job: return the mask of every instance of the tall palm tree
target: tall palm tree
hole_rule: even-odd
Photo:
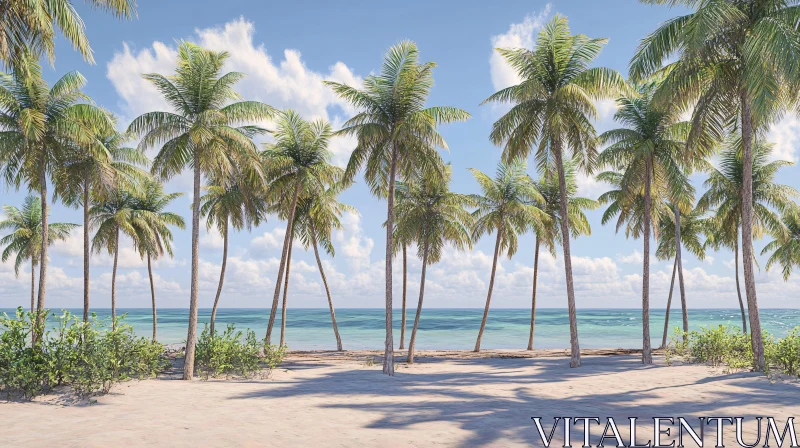
[[[677,250],[684,248],[701,260],[705,259],[705,242],[701,241],[704,234],[708,234],[710,222],[704,217],[705,213],[702,209],[694,208],[688,213],[675,212],[680,208],[672,204],[665,204],[663,215],[658,221],[658,231],[656,257],[661,260],[675,259],[666,309],[664,330],[662,338],[661,348],[666,346],[669,324],[670,311],[676,271],[679,273],[679,287],[681,294],[681,303],[684,338],[688,335],[688,314],[686,294],[682,271],[682,260]],[[676,222],[679,223],[680,228],[676,229]]]
[[[510,259],[518,250],[518,235],[524,233],[533,228],[545,228],[548,218],[545,213],[534,204],[544,203],[544,199],[526,172],[527,167],[524,162],[518,160],[510,163],[500,162],[494,180],[477,169],[470,169],[481,189],[481,195],[471,195],[477,209],[472,214],[475,221],[471,236],[475,242],[486,233],[497,232],[486,303],[474,351],[479,352],[480,346],[488,315],[493,290],[499,252],[505,252]]]
[[[89,213],[93,198],[103,198],[108,196],[118,184],[133,190],[148,174],[138,166],[149,165],[149,160],[140,152],[133,148],[125,146],[130,136],[113,130],[105,135],[100,135],[97,140],[103,145],[96,151],[73,148],[69,151],[60,171],[63,175],[59,176],[56,186],[56,193],[61,196],[67,205],[83,208],[83,262],[84,298],[83,315],[84,322],[88,322],[90,306],[90,236]]]
[[[333,257],[335,256],[335,249],[332,242],[332,231],[345,229],[340,219],[344,212],[358,214],[357,210],[353,207],[338,201],[338,196],[346,185],[340,183],[332,186],[321,193],[317,193],[313,197],[302,200],[298,205],[296,221],[296,234],[306,249],[313,247],[316,260],[327,296],[334,334],[338,351],[343,350],[335,314],[331,293],[319,254],[318,245],[322,246],[326,253]]]
[[[330,164],[332,154],[327,147],[333,134],[330,124],[323,120],[308,122],[294,111],[288,110],[278,115],[274,133],[275,142],[267,145],[262,154],[265,177],[269,183],[266,193],[267,200],[282,219],[286,219],[287,224],[266,336],[266,340],[269,345],[279,301],[281,285],[283,279],[289,248],[294,232],[295,214],[299,198],[315,195],[342,179],[343,169]]]
[[[219,282],[210,319],[210,331],[213,336],[215,332],[215,320],[223,285],[227,261],[229,241],[229,227],[233,227],[237,231],[259,225],[266,212],[266,205],[257,191],[257,185],[240,175],[236,174],[227,178],[211,179],[205,188],[206,194],[201,197],[200,213],[206,220],[207,230],[215,226],[223,239],[223,251]]]
[[[166,253],[172,258],[174,254],[172,248],[172,233],[168,226],[174,226],[184,230],[186,224],[180,215],[164,210],[172,201],[179,197],[183,196],[183,193],[177,193],[165,194],[161,183],[151,178],[144,181],[142,187],[142,194],[135,198],[133,206],[135,214],[141,216],[136,221],[134,243],[142,258],[146,257],[151,291],[153,326],[152,340],[157,341],[157,314],[156,299],[151,261],[162,256]]]
[[[265,132],[263,128],[242,123],[264,120],[274,115],[274,108],[256,101],[239,101],[240,97],[233,88],[234,84],[243,78],[244,74],[237,72],[221,73],[229,53],[211,51],[184,41],[179,47],[176,73],[170,77],[157,74],[143,75],[163,96],[174,112],[159,111],[146,113],[133,120],[127,131],[140,138],[139,149],[143,151],[153,148],[159,148],[152,167],[152,174],[165,181],[189,167],[193,170],[192,248],[190,308],[183,378],[188,381],[193,377],[198,308],[198,289],[200,195],[201,175],[222,175],[240,172],[256,180],[262,174],[257,148],[252,138]]]
[[[598,116],[592,100],[616,96],[627,89],[625,81],[617,72],[607,68],[587,68],[600,52],[607,39],[593,39],[581,34],[572,35],[565,17],[557,14],[540,32],[534,50],[517,48],[497,50],[522,79],[521,83],[498,91],[483,102],[508,103],[513,104],[512,109],[494,123],[490,138],[496,145],[503,145],[503,156],[506,161],[524,158],[535,148],[535,158],[540,170],[553,165],[559,178],[561,216],[568,216],[568,201],[563,159],[568,152],[578,159],[580,167],[591,173],[597,154],[596,133],[591,121]],[[581,366],[568,220],[562,220],[561,224],[570,326],[571,367]]]
[[[551,169],[542,174],[539,180],[535,184],[544,201],[535,205],[549,217],[542,228],[534,228],[535,237],[534,266],[532,293],[531,322],[527,350],[533,350],[536,312],[538,271],[540,246],[543,242],[555,258],[556,254],[555,247],[561,244],[560,225],[560,192],[557,174]],[[599,202],[588,198],[577,197],[577,184],[575,174],[575,167],[572,161],[566,161],[564,165],[568,199],[568,213],[567,217],[572,239],[584,235],[591,235],[591,228],[583,210],[593,210],[600,206]]]
[[[750,240],[762,238],[764,234],[781,235],[785,233],[779,215],[769,207],[782,211],[791,204],[791,199],[800,195],[797,190],[789,186],[775,183],[775,178],[779,169],[794,164],[782,160],[768,161],[773,145],[760,140],[755,142],[750,163],[745,164],[742,140],[736,135],[729,137],[725,148],[720,155],[718,167],[709,169],[709,176],[703,185],[707,190],[698,202],[698,208],[703,211],[715,211],[710,224],[713,228],[713,232],[709,232],[707,244],[717,249],[721,247],[733,248],[735,261],[735,272],[738,290],[739,239],[745,240],[743,222],[746,205],[741,194],[744,188],[746,164],[750,166],[752,202],[749,207],[753,212]],[[749,316],[751,333],[757,331],[759,327],[754,327],[752,313],[757,313],[748,295],[747,312]],[[742,266],[752,264],[754,253],[749,257],[742,251]],[[744,329],[745,307],[739,294]]]
[[[7,183],[18,188],[23,184],[27,184],[28,189],[39,192],[42,212],[42,246],[39,259],[40,263],[37,309],[41,311],[45,306],[47,271],[47,243],[49,236],[48,178],[58,180],[70,149],[76,147],[84,148],[88,152],[102,152],[102,146],[96,137],[112,130],[114,125],[109,115],[100,108],[88,103],[89,98],[80,91],[87,81],[77,72],[71,72],[63,76],[51,86],[43,79],[41,67],[34,55],[27,53],[15,64],[13,74],[0,74],[0,173]]]
[[[662,69],[667,59],[678,58],[668,67],[659,102],[678,106],[682,110],[692,110],[692,132],[687,143],[690,149],[714,140],[721,141],[733,122],[741,130],[744,170],[741,194],[744,205],[742,212],[742,253],[755,369],[761,372],[766,368],[752,259],[754,255],[752,239],[754,223],[753,196],[753,156],[756,136],[782,115],[782,111],[796,101],[800,76],[800,49],[797,25],[800,15],[797,1],[749,0],[722,1],[684,0],[648,0],[649,3],[687,6],[693,12],[667,21],[642,41],[631,62],[630,73],[634,80],[642,79]]]
[[[31,312],[34,312],[35,302],[35,267],[41,252],[42,225],[41,208],[41,203],[36,196],[29,195],[25,199],[21,209],[7,205],[3,205],[3,211],[6,216],[5,220],[0,221],[0,230],[11,230],[11,233],[0,239],[0,245],[5,246],[2,255],[2,262],[6,262],[11,256],[15,255],[14,269],[15,275],[19,276],[19,270],[23,263],[30,259],[31,265]],[[52,245],[56,240],[65,240],[73,229],[79,225],[68,223],[51,223],[50,228],[48,245]]]
[[[800,267],[800,209],[796,206],[788,207],[782,212],[782,222],[786,230],[776,235],[774,240],[767,244],[761,252],[762,256],[772,251],[767,263],[766,268],[768,270],[776,264],[780,265],[784,280],[788,280],[794,267]]]
[[[471,229],[474,223],[474,218],[466,208],[474,206],[476,201],[470,196],[451,192],[449,186],[452,176],[451,166],[447,165],[440,174],[439,170],[430,170],[419,178],[407,183],[399,183],[396,191],[403,191],[402,195],[405,199],[398,203],[396,227],[396,233],[402,241],[416,241],[418,255],[422,261],[419,298],[414,322],[408,348],[407,363],[414,363],[415,342],[423,304],[425,283],[427,266],[438,262],[441,258],[445,245],[450,244],[458,250],[472,249]]]
[[[649,317],[650,311],[650,232],[653,227],[658,227],[659,214],[651,212],[653,200],[662,201],[667,197],[675,199],[676,204],[687,204],[691,198],[687,194],[693,190],[683,168],[692,160],[686,158],[685,137],[689,130],[688,124],[680,121],[675,111],[668,108],[657,108],[652,100],[658,85],[657,81],[649,81],[636,86],[636,95],[625,95],[617,99],[618,108],[613,118],[625,127],[607,131],[598,138],[601,143],[610,145],[598,156],[598,164],[623,171],[620,186],[621,198],[626,205],[641,196],[643,201],[641,234],[643,242],[642,309],[642,322],[643,340],[642,363],[652,364]]]
[[[446,143],[437,130],[439,124],[466,120],[471,116],[465,111],[452,107],[426,107],[426,101],[432,87],[434,62],[420,63],[417,45],[410,41],[402,41],[387,51],[380,73],[366,77],[362,89],[338,83],[325,81],[337,94],[359,110],[358,114],[346,122],[338,133],[357,137],[358,143],[349,160],[345,177],[348,181],[352,180],[361,168],[366,167],[364,177],[374,195],[387,198],[386,242],[385,251],[385,322],[386,334],[383,373],[394,375],[392,321],[392,274],[395,185],[398,174],[410,173],[414,168],[440,162],[436,147],[447,148]]]

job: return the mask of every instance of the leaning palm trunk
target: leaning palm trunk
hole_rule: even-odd
[[[536,306],[536,296],[538,272],[538,268],[540,244],[539,234],[537,234],[535,238],[535,247],[534,270],[533,277],[532,298],[531,321],[529,338],[527,350],[533,350],[535,324]]]
[[[155,293],[153,277],[151,263],[151,257],[148,253],[147,258],[148,271],[151,291],[152,312],[153,322],[152,340],[154,343],[157,339],[157,316],[156,297]]]
[[[405,243],[402,248],[403,260],[402,259],[403,269],[403,282],[402,287],[403,291],[402,302],[401,327],[401,333],[399,349],[404,349],[404,345],[406,325],[407,287],[407,251]]]
[[[194,166],[192,220],[192,235],[191,239],[192,249],[191,276],[190,302],[189,319],[186,343],[184,366],[183,380],[191,380],[193,376],[198,314],[198,279],[199,257],[199,228],[200,206],[200,182],[201,178],[199,153],[196,149],[194,152]]]
[[[562,236],[562,243],[564,258],[570,328],[570,335],[571,355],[570,368],[581,367],[581,359],[578,335],[577,319],[571,259],[570,238],[568,223],[568,213],[567,190],[560,142],[556,141],[554,145],[553,152],[558,172],[560,199],[560,213],[563,218],[560,221]]]
[[[36,264],[33,258],[31,260],[31,302],[30,307],[31,313],[33,313],[35,309],[35,266]]]
[[[267,331],[265,339],[267,344],[271,344],[271,336],[276,316],[280,296],[281,282],[283,278],[287,255],[293,232],[293,224],[295,212],[301,187],[301,180],[298,180],[295,189],[292,204],[289,213],[279,269],[278,273]]]
[[[423,261],[420,280],[420,290],[418,304],[408,349],[408,356],[407,361],[410,365],[414,362],[415,344],[417,332],[423,304],[424,291],[428,254],[428,246],[426,243],[423,252]],[[485,316],[484,321],[485,323]]]
[[[682,248],[680,216],[680,211],[676,205],[673,205],[675,220],[675,238],[676,258],[678,274],[679,286],[681,297],[682,320],[683,326],[683,339],[685,343],[689,331],[688,322],[688,313],[687,300],[684,279],[682,261]]]
[[[89,212],[89,181],[88,174],[83,187],[83,218],[84,222],[83,229],[83,254],[84,298],[83,321],[88,322],[90,306],[90,257]]]
[[[652,360],[649,319],[649,291],[650,269],[650,246],[651,208],[651,184],[652,162],[650,155],[646,155],[646,164],[644,201],[643,258],[642,311],[642,325],[643,337],[642,360],[642,364],[652,364]]]
[[[213,337],[215,330],[215,323],[216,315],[223,285],[226,268],[228,249],[228,219],[226,218],[223,237],[223,254],[219,282],[211,315],[210,322],[210,333]]]
[[[753,218],[753,201],[752,182],[753,160],[752,153],[753,127],[750,100],[744,88],[741,93],[743,164],[742,201],[742,259],[744,271],[745,288],[747,299],[747,306],[750,322],[750,331],[755,371],[765,371],[765,358],[753,267],[753,244],[752,240]]]
[[[315,228],[312,221],[311,226],[311,235],[315,256],[321,276],[327,295],[332,322],[334,332],[337,344],[337,351],[343,351],[342,344],[336,320],[334,307],[330,291],[324,271],[319,254],[317,245]]]
[[[734,244],[735,266],[735,272],[737,293],[741,314],[743,334],[747,335],[747,323],[745,307],[743,301],[741,293],[739,277],[739,253],[738,232],[738,228],[737,231],[736,240]]]
[[[290,240],[289,247],[289,251],[287,255],[287,262],[284,283],[283,297],[281,311],[281,315],[282,319],[281,323],[280,342],[280,347],[284,347],[285,345],[286,317],[287,319],[287,300],[292,254],[293,240]]]
[[[661,348],[665,348],[667,343],[668,332],[670,312],[671,308],[671,304],[674,287],[676,273],[677,263],[677,258],[676,256],[673,266],[671,281],[668,298],[668,301],[666,306],[665,321],[663,334]]]
[[[394,206],[395,184],[398,155],[398,149],[394,143],[392,146],[392,156],[388,183],[389,188],[388,195],[386,235],[385,270],[385,326],[386,330],[385,349],[383,368],[383,373],[393,376],[394,374],[393,356],[392,311],[392,288],[393,284],[392,271],[393,245],[392,245],[394,222]]]
[[[39,174],[40,180],[42,217],[41,218],[42,226],[40,260],[39,258],[40,268],[37,307],[37,329],[35,335],[43,331],[43,314],[45,303],[47,255],[49,236],[48,218],[47,191],[46,164],[42,162]],[[38,339],[37,335],[34,339]]]
[[[119,236],[120,230],[118,225],[115,232],[114,255],[112,274],[111,297],[111,309],[112,329],[116,329],[116,277],[118,264],[119,244]]]
[[[493,289],[500,246],[502,239],[502,227],[500,227],[497,232],[497,236],[496,241],[493,258],[493,262],[491,271],[486,303],[480,328],[476,342],[474,352],[479,352],[482,339],[484,333],[490,305]]]

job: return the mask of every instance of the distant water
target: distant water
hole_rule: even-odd
[[[581,348],[641,348],[641,311],[634,309],[578,309],[578,318]],[[418,349],[472,349],[480,326],[483,309],[429,309],[422,312],[417,343]],[[325,309],[291,309],[287,311],[286,339],[290,349],[335,349],[335,338],[332,330],[329,311]],[[336,316],[344,349],[382,349],[385,337],[383,309],[337,309]],[[530,322],[530,309],[497,309],[490,311],[482,344],[485,349],[524,349],[527,345]],[[535,348],[569,348],[569,323],[566,309],[539,309],[536,316]],[[221,329],[229,323],[235,323],[238,329],[252,328],[260,339],[264,336],[269,316],[269,309],[219,309],[217,316],[217,327]],[[178,309],[159,309],[158,314],[158,337],[164,343],[182,343],[186,337],[188,310]],[[740,327],[741,321],[739,309],[698,309],[689,311],[690,330],[723,324]],[[761,309],[762,327],[780,338],[800,323],[800,309]],[[152,334],[152,317],[150,309],[118,309],[118,316],[127,312],[126,322],[132,326],[137,334],[148,337]],[[653,346],[660,345],[664,322],[664,309],[652,309],[651,314],[651,332]],[[400,338],[400,309],[394,311],[394,341],[397,348]],[[672,311],[670,318],[670,336],[674,326],[681,325],[680,309]],[[210,316],[210,309],[199,309],[199,333]],[[407,316],[406,345],[410,336],[415,310],[409,310]],[[273,334],[273,342],[279,342],[281,313],[279,309]],[[99,318],[108,317],[110,309],[96,309]],[[75,314],[82,315],[82,309],[70,309]],[[12,309],[0,309],[0,312],[14,313]]]

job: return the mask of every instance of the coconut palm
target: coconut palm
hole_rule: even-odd
[[[641,233],[643,241],[642,310],[643,345],[642,358],[643,364],[652,364],[652,358],[649,323],[650,293],[650,230],[658,225],[659,212],[653,213],[652,201],[663,201],[667,198],[673,198],[677,204],[688,204],[691,199],[692,187],[683,169],[693,160],[686,157],[685,138],[689,130],[688,123],[681,122],[674,110],[667,108],[657,108],[652,100],[658,86],[657,81],[648,81],[636,86],[636,95],[625,95],[617,99],[618,108],[613,118],[625,127],[604,132],[599,138],[600,143],[610,145],[598,156],[598,164],[616,169],[621,171],[620,187],[621,199],[626,204],[641,196],[643,202]]]
[[[234,84],[243,78],[244,74],[237,72],[221,73],[229,53],[211,51],[184,41],[178,49],[177,67],[174,75],[147,74],[143,77],[152,83],[172,108],[173,112],[160,111],[145,113],[134,120],[127,131],[140,138],[139,149],[143,151],[156,147],[159,151],[152,166],[152,173],[162,180],[167,180],[180,173],[187,167],[191,167],[193,173],[192,250],[189,317],[183,379],[189,380],[193,377],[198,305],[199,228],[201,175],[226,176],[238,171],[255,180],[262,175],[257,148],[252,138],[266,131],[262,128],[241,123],[265,120],[274,115],[273,107],[254,101],[242,101],[233,88]]]
[[[423,303],[427,265],[433,265],[441,259],[445,245],[450,244],[457,250],[472,249],[472,242],[470,230],[474,223],[474,218],[466,208],[474,206],[475,202],[471,196],[450,192],[449,187],[452,176],[451,166],[447,165],[442,171],[430,170],[419,178],[407,183],[399,183],[397,189],[405,199],[398,202],[397,210],[396,233],[401,241],[414,241],[417,246],[417,255],[422,261],[419,298],[414,322],[408,348],[407,363],[414,363],[415,344]]]
[[[47,244],[43,243],[50,240],[49,235],[48,176],[53,180],[60,180],[67,155],[71,148],[79,147],[90,153],[103,152],[102,145],[97,136],[113,131],[113,121],[105,111],[89,103],[88,98],[80,91],[87,81],[78,73],[71,72],[63,76],[51,86],[43,79],[41,67],[35,57],[28,52],[14,67],[13,74],[0,74],[0,173],[8,185],[18,188],[23,184],[30,190],[39,192],[42,212],[42,246],[39,259],[40,264],[37,309],[41,311],[45,306],[47,271]]]
[[[331,257],[335,257],[335,250],[332,240],[332,234],[334,230],[342,231],[344,227],[340,219],[345,212],[358,215],[358,211],[353,207],[338,201],[338,196],[346,186],[340,182],[309,198],[304,199],[299,202],[295,221],[296,231],[296,236],[306,249],[313,247],[315,257],[325,289],[331,314],[332,326],[337,345],[337,350],[342,351],[342,344],[336,320],[334,307],[330,290],[319,253],[319,245]]]
[[[518,235],[524,233],[533,228],[545,228],[548,218],[545,213],[534,205],[544,203],[544,199],[526,172],[526,164],[518,160],[509,163],[503,162],[499,164],[494,180],[477,169],[469,169],[481,187],[481,195],[471,195],[477,209],[472,214],[475,221],[471,237],[476,241],[485,234],[496,232],[496,238],[486,304],[474,351],[479,352],[491,301],[499,252],[505,252],[509,259],[515,254],[518,248]]]
[[[752,149],[752,160],[748,165],[744,162],[742,140],[736,136],[728,137],[726,147],[720,154],[718,168],[711,168],[704,186],[707,190],[698,202],[698,208],[703,211],[714,211],[710,224],[715,231],[708,233],[708,245],[717,249],[721,247],[733,248],[734,253],[737,285],[738,290],[739,239],[745,240],[743,222],[745,206],[742,193],[745,180],[745,165],[750,166],[752,209],[753,215],[750,239],[761,239],[766,232],[775,235],[785,234],[779,215],[772,208],[783,211],[791,204],[791,199],[799,195],[798,191],[789,186],[775,183],[775,178],[780,168],[793,165],[791,162],[780,160],[769,161],[773,145],[758,139]],[[751,333],[758,331],[760,327],[754,327],[752,313],[758,313],[748,295],[747,308]],[[753,253],[748,257],[742,250],[742,266],[752,264]],[[739,292],[741,313],[744,321],[745,309]]]
[[[142,193],[134,199],[133,209],[138,218],[135,226],[134,245],[142,257],[147,259],[147,265],[151,291],[153,326],[152,340],[157,341],[157,316],[156,299],[151,261],[167,254],[172,258],[174,254],[172,248],[172,233],[169,226],[174,226],[184,230],[186,224],[180,215],[164,210],[177,198],[183,196],[183,193],[177,193],[165,194],[161,183],[151,178],[144,181],[141,188]]]
[[[240,175],[236,175],[226,178],[211,179],[205,188],[206,194],[201,197],[201,203],[200,214],[206,219],[207,231],[214,226],[223,238],[223,251],[219,282],[210,319],[210,332],[213,336],[215,330],[215,320],[223,285],[226,268],[229,242],[229,229],[231,225],[235,230],[239,231],[246,227],[249,231],[253,225],[258,226],[266,212],[266,205],[257,191],[257,186]]]
[[[680,0],[648,0],[652,3],[686,6],[693,11],[666,22],[642,41],[631,63],[630,74],[637,81],[663,69],[666,60],[678,58],[668,67],[659,102],[692,111],[692,130],[688,142],[689,149],[705,145],[714,140],[721,141],[733,122],[741,130],[744,170],[741,194],[744,205],[742,212],[742,253],[755,369],[762,372],[766,367],[752,259],[754,255],[752,239],[754,235],[753,185],[754,180],[752,163],[756,137],[781,115],[783,110],[796,100],[800,75],[800,35],[797,28],[800,12],[797,1],[749,0],[722,1]]]
[[[534,266],[532,294],[531,323],[527,350],[533,350],[536,312],[538,271],[540,246],[544,243],[555,258],[556,254],[555,245],[561,244],[560,225],[560,192],[557,174],[551,170],[547,170],[535,184],[544,201],[535,205],[549,217],[544,227],[534,229],[535,237]],[[600,206],[599,202],[588,198],[577,197],[577,184],[575,174],[575,167],[571,160],[564,164],[568,199],[568,218],[571,237],[576,238],[582,235],[591,235],[591,228],[583,210],[593,210]]]
[[[780,265],[784,281],[788,279],[794,267],[800,267],[800,209],[796,206],[788,207],[782,212],[782,222],[786,230],[776,235],[775,239],[766,245],[761,253],[763,255],[772,252],[767,262],[766,269],[768,270],[776,264]]]
[[[330,164],[332,154],[327,147],[333,134],[330,124],[323,120],[307,121],[294,111],[288,110],[278,115],[274,133],[275,143],[268,144],[262,154],[265,176],[269,184],[265,196],[281,219],[286,219],[287,225],[266,336],[266,340],[269,345],[277,310],[283,276],[290,244],[294,234],[293,227],[297,205],[300,198],[314,196],[342,179],[343,169]]]
[[[94,62],[92,51],[85,33],[83,21],[75,9],[71,0],[9,0],[0,3],[0,60],[7,65],[11,65],[19,61],[20,54],[31,48],[38,54],[45,53],[52,63],[55,58],[56,27],[60,30],[66,40],[90,63]],[[91,7],[109,12],[118,17],[129,19],[136,16],[136,0],[87,0]]]
[[[385,322],[386,334],[383,373],[394,375],[392,321],[392,273],[394,217],[395,183],[399,174],[403,175],[423,166],[441,163],[436,147],[448,148],[437,128],[439,124],[466,120],[471,116],[461,109],[450,107],[426,107],[425,103],[433,83],[434,62],[420,63],[417,45],[410,41],[403,41],[389,49],[385,56],[380,74],[365,77],[362,90],[347,85],[333,82],[325,82],[340,96],[358,109],[357,115],[346,122],[338,133],[357,137],[358,143],[349,160],[345,177],[348,181],[352,180],[361,168],[366,167],[364,177],[374,195],[387,198],[387,207],[385,259]]]
[[[571,35],[565,16],[557,15],[540,31],[534,50],[517,48],[497,50],[522,79],[521,83],[498,91],[483,102],[510,103],[513,107],[494,124],[490,137],[495,144],[503,145],[503,156],[506,161],[524,158],[535,149],[535,159],[541,171],[552,165],[559,176],[561,216],[568,216],[568,199],[563,159],[568,152],[578,160],[579,166],[588,172],[592,171],[597,153],[596,133],[591,121],[598,116],[592,100],[616,96],[627,89],[625,81],[617,72],[606,68],[587,68],[600,52],[607,39],[593,39],[581,34]],[[562,220],[561,224],[570,326],[571,366],[577,367],[581,365],[577,323],[568,220]]]
[[[42,225],[41,204],[38,197],[30,195],[25,198],[21,210],[14,206],[4,205],[3,209],[6,219],[0,221],[0,230],[11,230],[11,233],[0,239],[0,245],[5,246],[2,255],[2,262],[6,262],[11,256],[15,255],[14,269],[15,275],[19,276],[19,270],[23,263],[30,260],[31,264],[31,312],[34,312],[35,302],[35,267],[41,252]],[[77,224],[65,223],[51,223],[50,228],[48,245],[52,245],[56,241],[66,239]]]
[[[95,151],[87,151],[80,148],[73,148],[69,151],[61,169],[63,175],[59,176],[56,186],[56,193],[61,196],[67,205],[83,208],[83,262],[84,298],[83,316],[84,322],[88,322],[90,306],[90,236],[89,213],[92,203],[92,198],[106,198],[114,189],[116,185],[125,185],[125,188],[134,189],[148,174],[137,166],[149,165],[149,160],[140,152],[133,148],[125,146],[130,136],[114,131],[97,137],[102,147]]]

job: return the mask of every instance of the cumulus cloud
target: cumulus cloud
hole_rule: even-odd
[[[542,26],[550,13],[551,5],[547,4],[542,10],[537,13],[526,16],[522,22],[511,24],[507,32],[497,35],[491,37],[492,48],[525,48],[532,49],[534,44],[535,34]],[[513,68],[508,65],[503,57],[497,52],[493,50],[490,59],[491,80],[496,91],[514,85],[519,84],[521,80]]]

